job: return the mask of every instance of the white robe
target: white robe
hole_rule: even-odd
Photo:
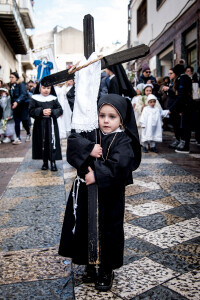
[[[142,129],[141,138],[141,142],[152,141],[158,142],[162,142],[162,117],[167,117],[169,112],[169,110],[164,110],[157,108],[159,107],[155,107],[145,106],[143,110],[141,115],[140,122]]]
[[[58,99],[59,102],[62,107],[63,111],[63,115],[61,116],[57,119],[59,130],[60,138],[62,139],[67,137],[67,132],[68,134],[71,130],[71,117],[72,113],[68,102],[66,94],[70,90],[71,86],[69,87],[64,86],[66,85],[61,86],[63,87],[55,86],[55,89]]]

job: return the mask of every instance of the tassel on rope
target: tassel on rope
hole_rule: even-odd
[[[73,234],[75,234],[76,222],[76,212],[78,205],[77,203],[78,199],[78,194],[79,190],[80,182],[85,182],[85,180],[81,178],[77,175],[77,176],[74,181],[73,186],[72,192],[73,202],[73,212],[75,220],[74,228],[72,230]],[[75,191],[76,181],[77,182],[76,193]]]

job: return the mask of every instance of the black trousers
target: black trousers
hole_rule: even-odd
[[[15,123],[15,131],[17,138],[21,139],[20,138],[20,124],[22,121],[23,126],[25,129],[27,133],[28,136],[30,133],[30,131],[29,120],[21,120],[20,118],[16,118],[14,119]]]
[[[197,142],[200,143],[200,99],[196,101],[194,100],[193,99],[194,103],[194,125],[195,137]]]
[[[190,143],[191,134],[192,122],[192,108],[191,106],[187,106],[183,112],[182,112],[180,125],[181,133],[181,139],[185,141],[186,148],[187,147],[189,147]]]
[[[174,132],[176,139],[180,141],[181,137],[181,131],[180,127],[181,117],[178,112],[172,112],[170,115],[170,121],[173,127],[174,131]]]

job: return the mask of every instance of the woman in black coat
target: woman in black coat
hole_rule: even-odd
[[[193,106],[192,99],[192,81],[190,77],[184,73],[185,69],[183,65],[179,64],[177,64],[173,69],[173,71],[176,75],[177,76],[175,81],[174,86],[176,93],[176,100],[172,106],[171,105],[170,111],[176,110],[179,114],[181,118],[180,123],[181,136],[181,140],[179,144],[176,148],[175,152],[182,153],[189,153],[190,147],[191,128],[192,118],[192,110]]]
[[[30,141],[30,136],[29,115],[28,109],[29,103],[29,97],[27,91],[26,85],[24,82],[20,82],[19,80],[19,76],[17,72],[12,72],[10,75],[10,91],[11,101],[13,112],[14,119],[15,123],[15,127],[16,139],[13,143],[15,145],[21,144],[20,131],[20,125],[21,121],[27,133],[27,136],[26,141]]]

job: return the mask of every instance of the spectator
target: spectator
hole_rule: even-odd
[[[181,118],[176,108],[173,109],[174,103],[176,103],[176,95],[174,87],[174,83],[176,76],[177,75],[173,72],[173,68],[169,70],[169,74],[170,82],[169,87],[167,86],[163,86],[163,90],[166,94],[167,96],[165,109],[169,109],[171,112],[170,116],[169,123],[171,122],[174,131],[175,137],[176,138],[174,142],[169,145],[169,148],[173,149],[177,149],[176,148],[180,142],[181,137],[180,122]]]
[[[200,67],[198,67],[197,71],[193,76],[193,81],[192,86],[193,84],[193,89],[194,113],[194,125],[195,137],[197,145],[200,146]]]
[[[183,65],[182,64],[178,64],[173,68],[173,72],[177,75],[174,85],[176,93],[176,100],[172,106],[170,111],[177,110],[181,117],[180,130],[181,128],[181,139],[179,144],[176,148],[175,152],[182,153],[189,153],[190,149],[191,126],[192,112],[192,81],[190,77],[189,79],[189,76],[185,74],[185,69]]]
[[[0,105],[3,111],[1,124],[3,125],[4,133],[3,131],[4,136],[3,143],[10,143],[13,138],[14,140],[15,131],[15,127],[13,117],[13,112],[11,108],[11,100],[9,94],[9,87],[6,85],[2,85],[2,86],[0,89]]]
[[[103,95],[109,94],[108,93],[108,88],[107,79],[109,78],[108,76],[110,75],[107,75],[106,71],[102,71],[104,72],[101,72],[101,79],[99,91],[99,98]]]
[[[130,81],[129,80],[123,67],[121,64],[118,64],[110,66],[106,69],[106,73],[111,77],[109,77],[108,94],[112,93],[121,95],[122,96],[127,97],[131,99],[136,95],[136,93]]]
[[[194,68],[191,66],[187,66],[185,69],[185,74],[187,75],[192,79],[193,78],[193,74]]]
[[[30,80],[27,85],[28,87],[28,92],[31,97],[34,93],[36,87],[36,83],[32,80]]]
[[[16,138],[14,142],[13,141],[13,145],[16,145],[21,144],[20,131],[20,123],[22,122],[23,125],[27,133],[26,142],[30,141],[30,134],[29,115],[28,110],[29,102],[29,98],[26,87],[25,83],[19,81],[19,76],[17,72],[12,72],[10,75],[10,91],[13,113],[15,124],[15,128]]]
[[[114,73],[112,68],[110,67],[105,70],[108,77],[109,77],[109,82],[107,79],[108,89],[108,93],[116,94],[120,94],[118,81]]]
[[[156,84],[157,82],[156,83],[156,78],[151,75],[151,71],[149,66],[148,65],[144,65],[142,69],[142,74],[139,78],[139,83],[150,84]]]

